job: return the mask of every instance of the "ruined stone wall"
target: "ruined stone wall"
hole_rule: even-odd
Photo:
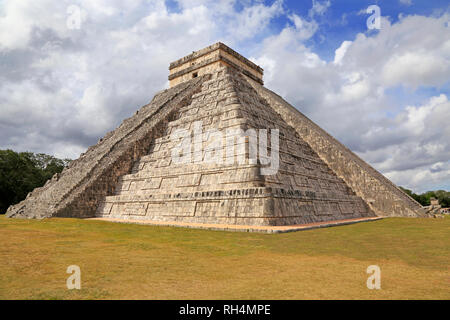
[[[130,172],[135,161],[147,152],[153,140],[160,136],[171,115],[180,107],[189,103],[192,95],[199,90],[201,83],[210,76],[204,76],[184,83],[174,88],[162,91],[155,96],[151,103],[143,107],[132,117],[126,120],[115,130],[109,133],[94,146],[90,147],[80,158],[74,161],[59,175],[55,175],[44,187],[35,189],[25,200],[9,208],[7,213],[8,217],[41,218],[54,216],[77,217],[89,217],[94,216],[99,203],[105,196],[112,194],[120,176]]]
[[[366,202],[375,213],[380,216],[421,216],[424,214],[420,205],[391,182],[330,135],[288,103],[279,96],[273,92],[255,82],[248,80],[261,96],[266,99],[273,109],[279,113],[287,124],[295,128],[298,133],[339,177],[344,180],[351,189]]]

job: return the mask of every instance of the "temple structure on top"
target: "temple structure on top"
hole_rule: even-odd
[[[151,220],[155,221],[262,226],[276,226],[388,216],[401,216],[416,217],[425,215],[423,208],[394,184],[278,95],[263,86],[263,69],[223,44],[217,43],[171,63],[169,69],[170,88],[157,93],[150,102],[93,146],[43,186],[34,190],[25,200],[9,208],[6,216],[22,218],[73,217],[83,218],[98,217],[120,220]],[[251,132],[259,132],[258,158],[253,158],[249,143],[257,138]],[[182,139],[194,137],[193,143],[180,142],[179,132],[187,133]],[[182,151],[189,161],[177,161],[181,143]],[[268,159],[276,163],[276,170],[267,170]],[[267,136],[266,146],[261,149],[261,140]],[[269,131],[276,131],[277,135],[268,137]],[[230,140],[233,153],[228,152]]]
[[[209,74],[216,70],[222,66],[227,66],[232,67],[240,72],[247,77],[262,85],[263,85],[263,69],[222,43],[217,43],[191,54],[171,63],[169,67],[169,76],[170,88],[181,83],[205,74]]]

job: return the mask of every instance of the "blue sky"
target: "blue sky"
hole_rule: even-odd
[[[379,31],[368,31],[366,25],[366,21],[370,14],[364,13],[369,6],[374,4],[380,7],[382,16],[389,17],[389,20],[394,23],[399,21],[399,15],[423,15],[428,16],[435,15],[439,15],[449,10],[450,6],[449,2],[445,0],[413,0],[410,4],[399,1],[387,0],[336,0],[330,2],[330,6],[324,15],[319,19],[320,25],[319,31],[307,42],[321,58],[327,61],[333,61],[335,50],[346,40],[353,40],[357,34],[362,32],[371,35]],[[311,9],[311,1],[304,1],[286,0],[283,4],[287,14],[294,13],[308,18],[308,13]],[[270,23],[269,33],[275,34],[281,31],[286,25],[292,23],[285,14],[274,18]],[[176,1],[168,1],[169,7],[176,11],[180,10],[179,9]],[[235,8],[239,11],[243,8],[242,4],[237,3]],[[274,2],[265,0],[264,3],[268,5]]]
[[[75,158],[152,98],[155,92],[168,87],[168,66],[170,62],[218,41],[222,41],[264,68],[265,85],[280,95],[394,182],[418,192],[435,189],[450,189],[450,5],[448,1],[392,0],[306,0],[302,1],[212,0],[46,0],[34,1],[0,0],[0,144],[0,148],[47,153],[62,157]],[[371,5],[378,5],[381,11],[381,30],[368,30],[366,22],[370,15],[365,10]],[[77,22],[77,28],[69,24],[69,20]]]
[[[385,0],[386,1],[362,0],[342,0],[338,1],[333,1],[323,18],[320,30],[313,38],[311,42],[316,52],[324,59],[330,62],[334,57],[334,52],[344,40],[351,40],[355,38],[356,34],[361,32],[374,33],[379,31],[367,32],[366,21],[370,14],[364,13],[369,6],[375,4],[380,7],[382,16],[388,17],[391,22],[397,22],[400,14],[409,15],[429,15],[440,12],[444,8],[449,6],[448,1],[439,1],[441,0],[429,1],[425,0],[419,1],[415,1],[410,5],[403,4],[399,1]],[[307,15],[308,11],[311,7],[308,1],[287,1],[286,5],[292,12]],[[276,24],[284,24],[281,18]]]

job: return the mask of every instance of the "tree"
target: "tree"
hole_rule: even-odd
[[[450,207],[450,192],[448,192],[444,190],[438,190],[434,192],[436,196],[436,197],[439,201],[440,205],[443,207]]]
[[[36,154],[29,152],[18,153],[11,150],[0,150],[0,214],[4,214],[9,206],[17,203],[26,198],[27,194],[36,188],[44,185],[46,181],[52,177],[56,173],[60,173],[70,162],[69,158],[63,160],[44,154]]]
[[[409,195],[423,206],[429,206],[430,204],[430,200],[431,198],[435,198],[439,200],[439,204],[443,207],[450,207],[450,192],[443,190],[432,191],[428,191],[419,195],[414,193],[410,190],[402,187],[399,188]]]

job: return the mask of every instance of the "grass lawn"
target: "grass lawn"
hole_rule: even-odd
[[[72,219],[48,219],[43,221],[10,219],[0,215],[0,299],[433,299],[450,299],[450,218],[436,219],[392,218],[358,224],[283,234],[240,233],[113,223]],[[77,265],[81,268],[82,290],[66,290],[66,279],[70,276],[66,272],[68,265]],[[381,290],[370,290],[365,286],[368,275],[365,271],[369,265],[378,265],[381,269]]]

